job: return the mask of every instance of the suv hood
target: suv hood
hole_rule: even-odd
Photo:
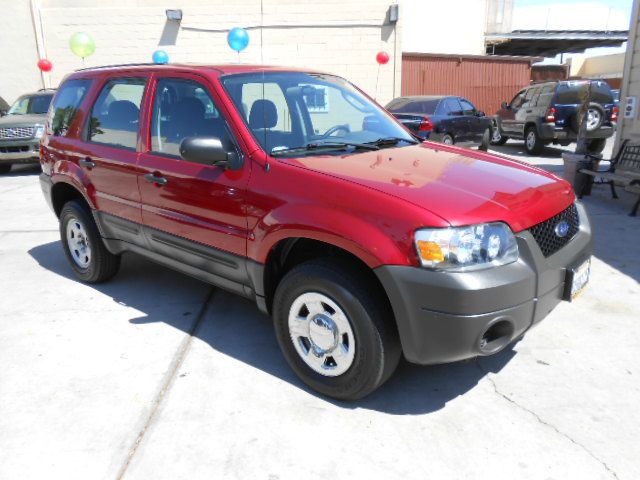
[[[293,164],[336,177],[390,194],[422,207],[443,218],[454,226],[494,221],[507,222],[514,232],[518,232],[550,218],[568,207],[576,198],[569,183],[543,170],[504,157],[453,147],[423,143],[419,145],[338,156],[324,155],[298,158],[287,160]]]
[[[46,121],[47,114],[27,114],[25,115],[8,115],[0,118],[0,127],[9,127],[32,126],[37,124],[44,125]]]

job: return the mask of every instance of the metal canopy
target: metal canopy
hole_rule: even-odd
[[[486,34],[486,51],[488,55],[508,55],[552,57],[562,53],[579,53],[588,48],[618,46],[627,40],[628,30],[606,31],[582,30],[516,30],[510,33]]]

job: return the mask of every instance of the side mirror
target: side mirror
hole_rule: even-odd
[[[477,117],[484,117],[486,116],[485,112],[481,111],[477,111],[476,114]]]
[[[237,170],[242,166],[242,158],[235,152],[229,152],[224,148],[220,139],[215,137],[187,137],[181,142],[180,149],[180,154],[183,159],[191,162],[222,167],[226,169]]]
[[[501,107],[501,108],[505,110],[509,109],[509,105],[506,101],[502,102]]]

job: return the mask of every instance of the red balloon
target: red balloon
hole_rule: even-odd
[[[53,65],[49,60],[45,59],[40,59],[37,64],[39,69],[44,72],[48,72],[52,70],[53,66]]]
[[[387,64],[389,62],[390,58],[390,57],[388,53],[384,51],[380,51],[376,56],[376,61],[381,65]]]

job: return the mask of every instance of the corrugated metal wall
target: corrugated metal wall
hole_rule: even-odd
[[[499,108],[502,101],[510,101],[520,88],[530,84],[531,78],[531,62],[538,59],[526,57],[468,56],[404,53],[402,67],[402,95],[456,95],[465,97],[472,101],[478,109],[485,111],[489,115],[493,115]]]

